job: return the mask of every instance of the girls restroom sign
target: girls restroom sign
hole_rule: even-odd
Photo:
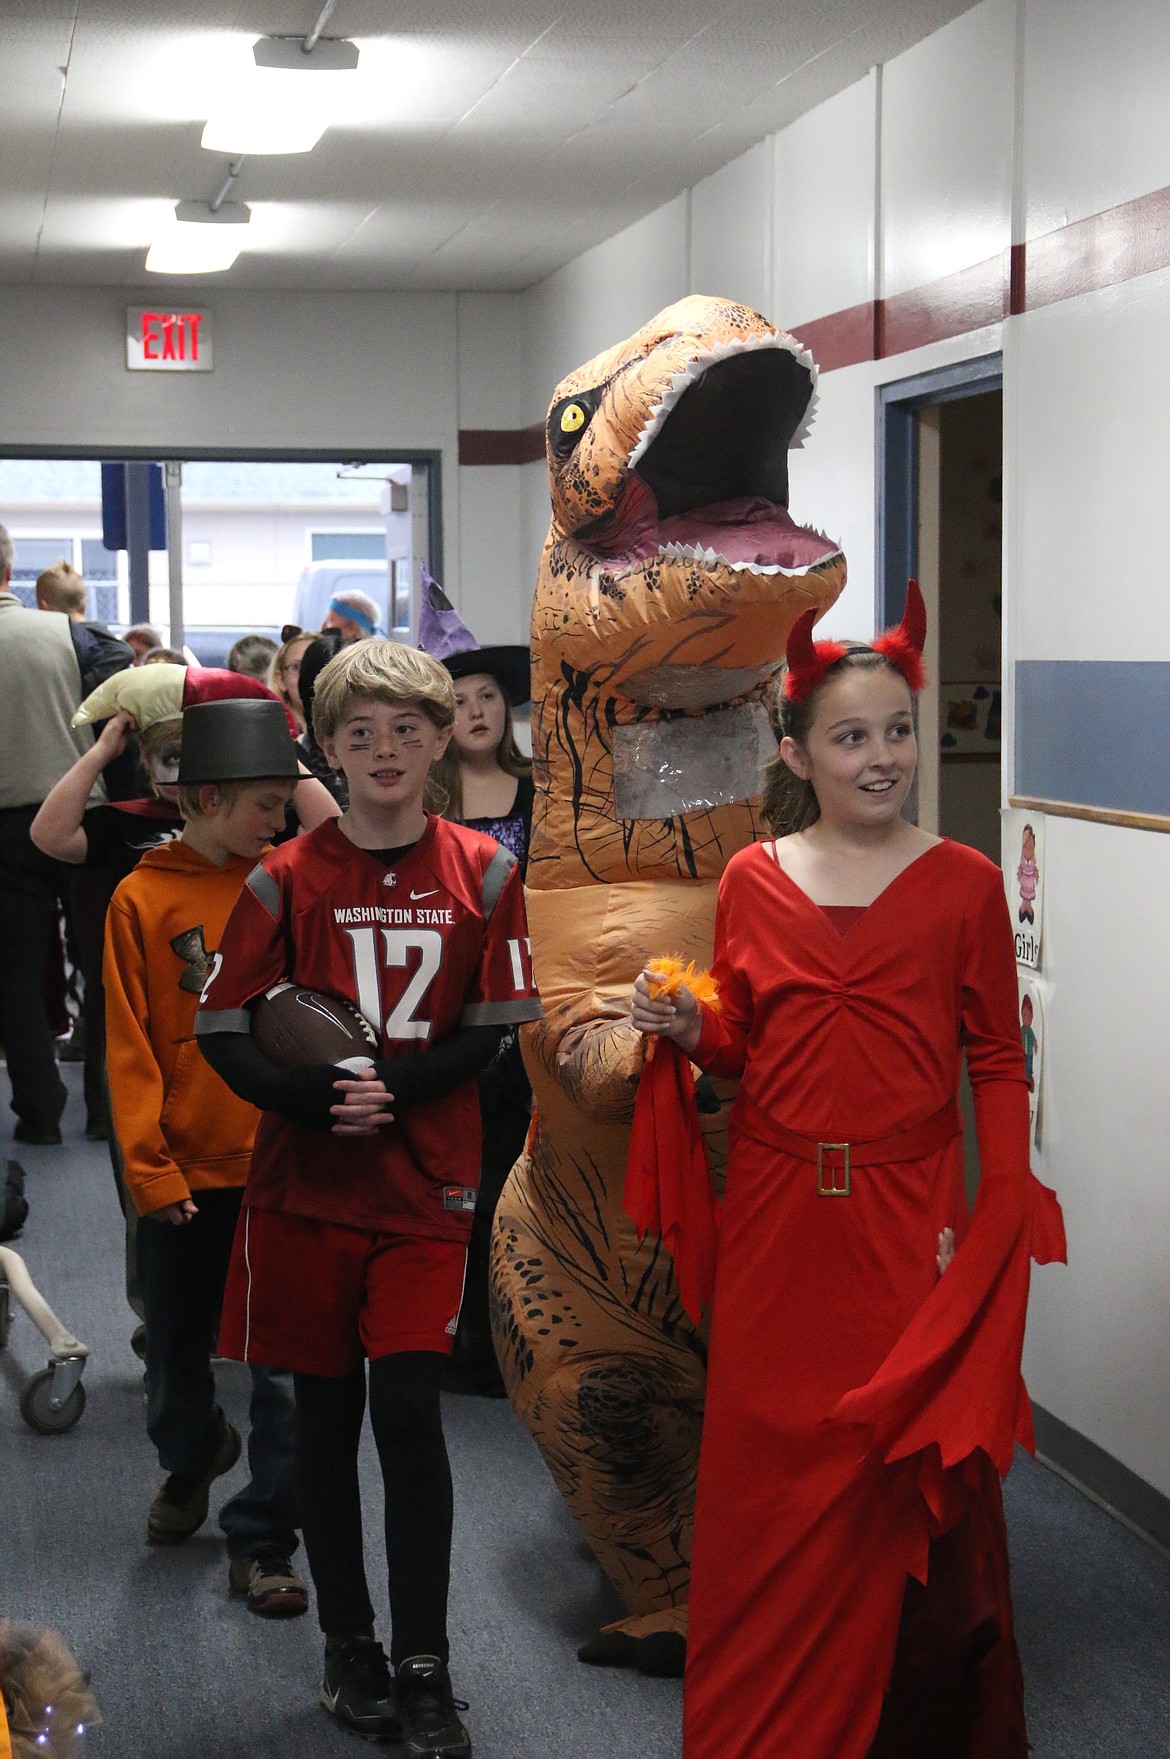
[[[1002,865],[1018,963],[1034,970],[1040,970],[1045,866],[1043,815],[1030,811],[1010,810],[1002,813]]]

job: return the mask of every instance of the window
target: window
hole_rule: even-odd
[[[84,537],[80,540],[81,554],[81,569],[88,588],[88,616],[97,621],[107,623],[118,619],[118,558],[116,553],[107,549],[101,539]]]
[[[311,561],[322,561],[368,559],[381,561],[386,559],[386,532],[371,532],[349,531],[345,532],[311,532]]]
[[[100,539],[82,538],[81,543],[81,571],[88,584],[96,584],[117,581],[117,554],[107,549]]]
[[[58,537],[39,537],[33,538],[14,536],[15,558],[13,572],[13,582],[33,585],[42,572],[64,559],[73,562],[73,537],[69,535]]]

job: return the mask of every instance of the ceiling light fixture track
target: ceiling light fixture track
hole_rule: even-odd
[[[240,175],[247,159],[247,155],[241,154],[230,164],[227,176],[221,187],[209,204],[211,213],[217,213],[222,207],[226,199]]]
[[[316,21],[301,45],[304,54],[311,54],[316,47],[322,32],[336,8],[337,0],[326,0]]]

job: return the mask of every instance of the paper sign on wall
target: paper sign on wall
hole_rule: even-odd
[[[1020,1029],[1029,1097],[1030,1141],[1036,1145],[1042,1071],[1046,1034],[1041,984],[1024,969],[1017,972],[1020,1003]]]
[[[1012,810],[1002,813],[1002,865],[1018,963],[1035,970],[1040,969],[1045,867],[1043,814]]]

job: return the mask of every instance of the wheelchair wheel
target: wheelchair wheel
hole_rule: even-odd
[[[30,1377],[25,1383],[20,1395],[20,1411],[24,1420],[35,1432],[45,1435],[61,1434],[73,1428],[80,1419],[85,1408],[86,1396],[84,1385],[80,1381],[56,1411],[52,1406],[51,1399],[54,1374],[52,1368],[46,1368]]]

